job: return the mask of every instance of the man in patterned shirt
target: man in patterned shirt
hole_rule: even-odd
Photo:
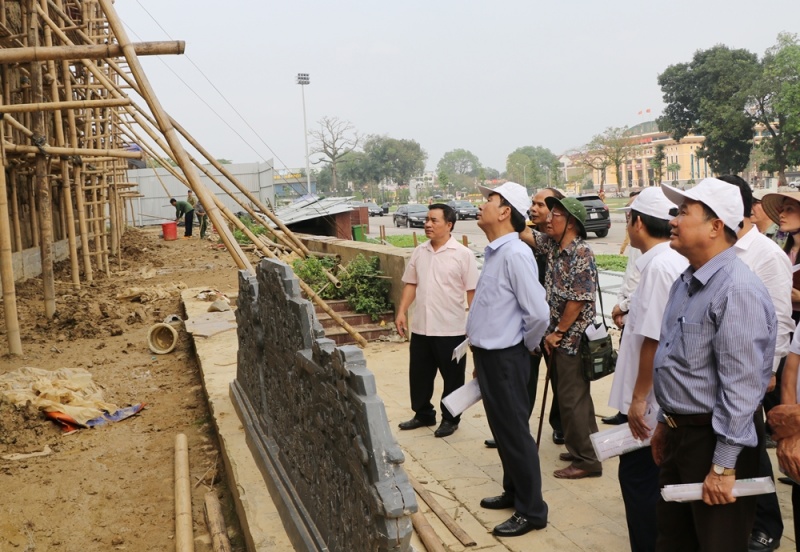
[[[598,431],[589,383],[583,378],[578,350],[582,335],[595,317],[595,299],[597,286],[594,253],[585,241],[586,236],[585,225],[586,209],[577,199],[548,197],[545,202],[550,210],[545,233],[535,232],[536,251],[547,256],[547,270],[545,284],[550,311],[550,323],[543,342],[558,375],[557,392],[567,451],[559,456],[560,460],[570,462],[570,466],[554,471],[554,477],[562,479],[576,479],[601,476],[602,466],[591,445],[590,434]]]

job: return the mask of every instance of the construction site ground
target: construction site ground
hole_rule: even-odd
[[[179,432],[188,436],[196,551],[211,550],[203,516],[203,496],[212,489],[222,502],[233,550],[285,551],[291,549],[271,499],[257,484],[260,476],[243,444],[243,432],[229,402],[227,387],[235,372],[236,333],[229,331],[195,341],[183,330],[175,352],[156,356],[147,348],[146,337],[151,325],[174,313],[193,319],[207,310],[193,299],[198,289],[215,289],[234,296],[238,274],[229,254],[206,241],[195,239],[163,242],[157,229],[132,230],[124,236],[121,262],[112,260],[112,278],[101,275],[78,291],[65,284],[58,284],[56,319],[48,322],[43,316],[41,283],[34,279],[17,286],[25,356],[0,358],[0,375],[24,366],[45,368],[86,367],[104,389],[106,400],[124,406],[144,401],[148,408],[131,419],[66,435],[31,408],[17,408],[0,399],[0,491],[3,497],[0,518],[0,552],[46,550],[169,550],[175,547],[173,487],[174,439]],[[419,498],[419,507],[449,550],[503,550],[616,551],[628,548],[623,505],[619,494],[616,460],[606,461],[602,478],[573,481],[555,480],[551,471],[567,465],[557,460],[564,447],[553,444],[546,425],[540,451],[544,496],[551,509],[548,528],[515,539],[496,539],[490,530],[512,512],[482,510],[478,500],[500,492],[501,470],[496,451],[482,445],[490,435],[481,403],[464,413],[459,430],[451,437],[437,440],[429,427],[402,433],[395,426],[408,417],[407,342],[377,342],[365,349],[368,367],[375,375],[391,426],[406,455],[406,467],[478,544],[474,547],[463,547]],[[793,548],[790,487],[777,485],[786,528],[782,548]],[[611,378],[593,384],[592,392],[598,417],[613,413],[606,405]],[[2,459],[8,454],[41,452],[47,446],[49,455],[13,460]],[[537,403],[530,425],[535,432],[540,407]],[[415,534],[411,542],[416,550],[425,550]],[[59,271],[58,281],[69,282],[67,275]],[[435,396],[442,392],[438,381]]]

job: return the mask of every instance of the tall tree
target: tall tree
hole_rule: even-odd
[[[444,154],[437,165],[437,172],[443,171],[450,176],[455,175],[464,175],[477,176],[479,170],[481,165],[477,156],[468,150],[460,149],[455,149]]]
[[[370,169],[372,178],[376,181],[391,180],[400,185],[407,185],[413,176],[419,174],[424,170],[427,154],[415,140],[397,139],[381,136],[371,135],[364,141],[364,152],[368,160],[367,165]]]
[[[778,173],[779,185],[786,185],[785,171],[787,167],[800,164],[800,45],[796,34],[780,33],[776,45],[767,50],[761,64],[761,76],[752,85],[746,111],[757,125],[757,129],[766,134],[759,145],[760,150],[767,155],[767,160],[760,165],[760,169]]]
[[[729,48],[722,44],[709,49],[696,52],[691,62],[669,66],[658,78],[666,107],[663,115],[657,119],[660,130],[669,132],[676,141],[691,133],[704,136],[703,146],[697,150],[698,156],[705,157],[714,172],[720,174],[739,173],[747,164],[752,146],[753,120],[745,110],[748,100],[750,85],[759,78],[760,69],[757,56],[746,50]]]
[[[519,182],[524,183],[536,188],[541,188],[551,185],[558,173],[559,167],[558,157],[550,150],[541,146],[526,146],[515,149],[506,159],[506,171],[508,175],[513,175]]]
[[[338,192],[338,164],[342,157],[355,150],[359,143],[360,137],[350,122],[340,120],[336,117],[329,117],[325,116],[319,122],[320,130],[312,130],[309,134],[315,139],[311,154],[321,153],[325,156],[331,171],[331,189],[334,193]]]
[[[622,173],[622,167],[637,145],[629,136],[627,127],[608,127],[604,132],[593,137],[592,141],[581,149],[579,164],[599,171],[601,175],[600,190],[603,192],[607,177],[606,172],[607,167],[614,167],[618,186],[621,190],[625,180]]]
[[[664,164],[666,160],[666,156],[663,145],[656,145],[653,157],[649,160],[649,164],[653,167],[654,178],[656,185],[660,185],[663,179]]]

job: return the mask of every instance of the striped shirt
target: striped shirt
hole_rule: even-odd
[[[654,361],[654,392],[662,411],[674,414],[693,414],[712,413],[712,426],[717,438],[713,462],[727,468],[735,467],[737,457],[743,447],[756,447],[758,438],[753,421],[753,416],[763,397],[772,374],[772,365],[777,333],[777,321],[774,307],[764,284],[736,255],[735,249],[731,247],[711,259],[697,270],[689,267],[672,286],[662,322],[659,344]],[[663,414],[659,414],[659,421],[664,421]]]

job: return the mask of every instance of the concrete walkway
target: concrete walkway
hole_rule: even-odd
[[[510,517],[511,511],[492,511],[479,508],[480,498],[500,494],[502,474],[496,450],[485,448],[483,442],[490,434],[482,404],[476,405],[463,414],[459,430],[450,437],[438,439],[433,436],[433,427],[401,432],[396,425],[413,415],[408,406],[408,343],[379,343],[370,343],[365,352],[368,367],[375,375],[393,432],[406,455],[405,468],[436,497],[439,502],[477,543],[475,547],[463,547],[419,498],[419,507],[444,543],[447,550],[520,551],[532,550],[614,552],[629,550],[624,513],[617,477],[618,462],[614,459],[605,462],[603,477],[574,481],[555,480],[551,472],[568,465],[557,458],[566,448],[552,444],[550,427],[545,423],[540,451],[544,496],[550,508],[549,523],[546,529],[515,538],[499,539],[491,535],[492,527]],[[278,515],[245,442],[243,429],[230,402],[228,387],[236,373],[237,332],[229,330],[210,337],[193,336],[212,415],[219,433],[229,484],[235,499],[240,520],[250,550],[269,552],[292,550]],[[793,549],[790,487],[777,484],[786,530],[780,549]],[[611,376],[592,385],[592,393],[597,417],[615,413],[606,405],[612,381]],[[183,297],[189,319],[206,316],[207,303],[194,299],[197,290],[185,290]],[[534,407],[531,429],[535,436],[541,406],[541,401]],[[426,550],[415,535],[411,543],[417,551]],[[441,381],[437,381],[434,403],[438,404],[441,391]],[[537,396],[540,401],[544,384],[544,369]],[[473,371],[469,356],[467,374]],[[778,466],[772,450],[773,465]]]

